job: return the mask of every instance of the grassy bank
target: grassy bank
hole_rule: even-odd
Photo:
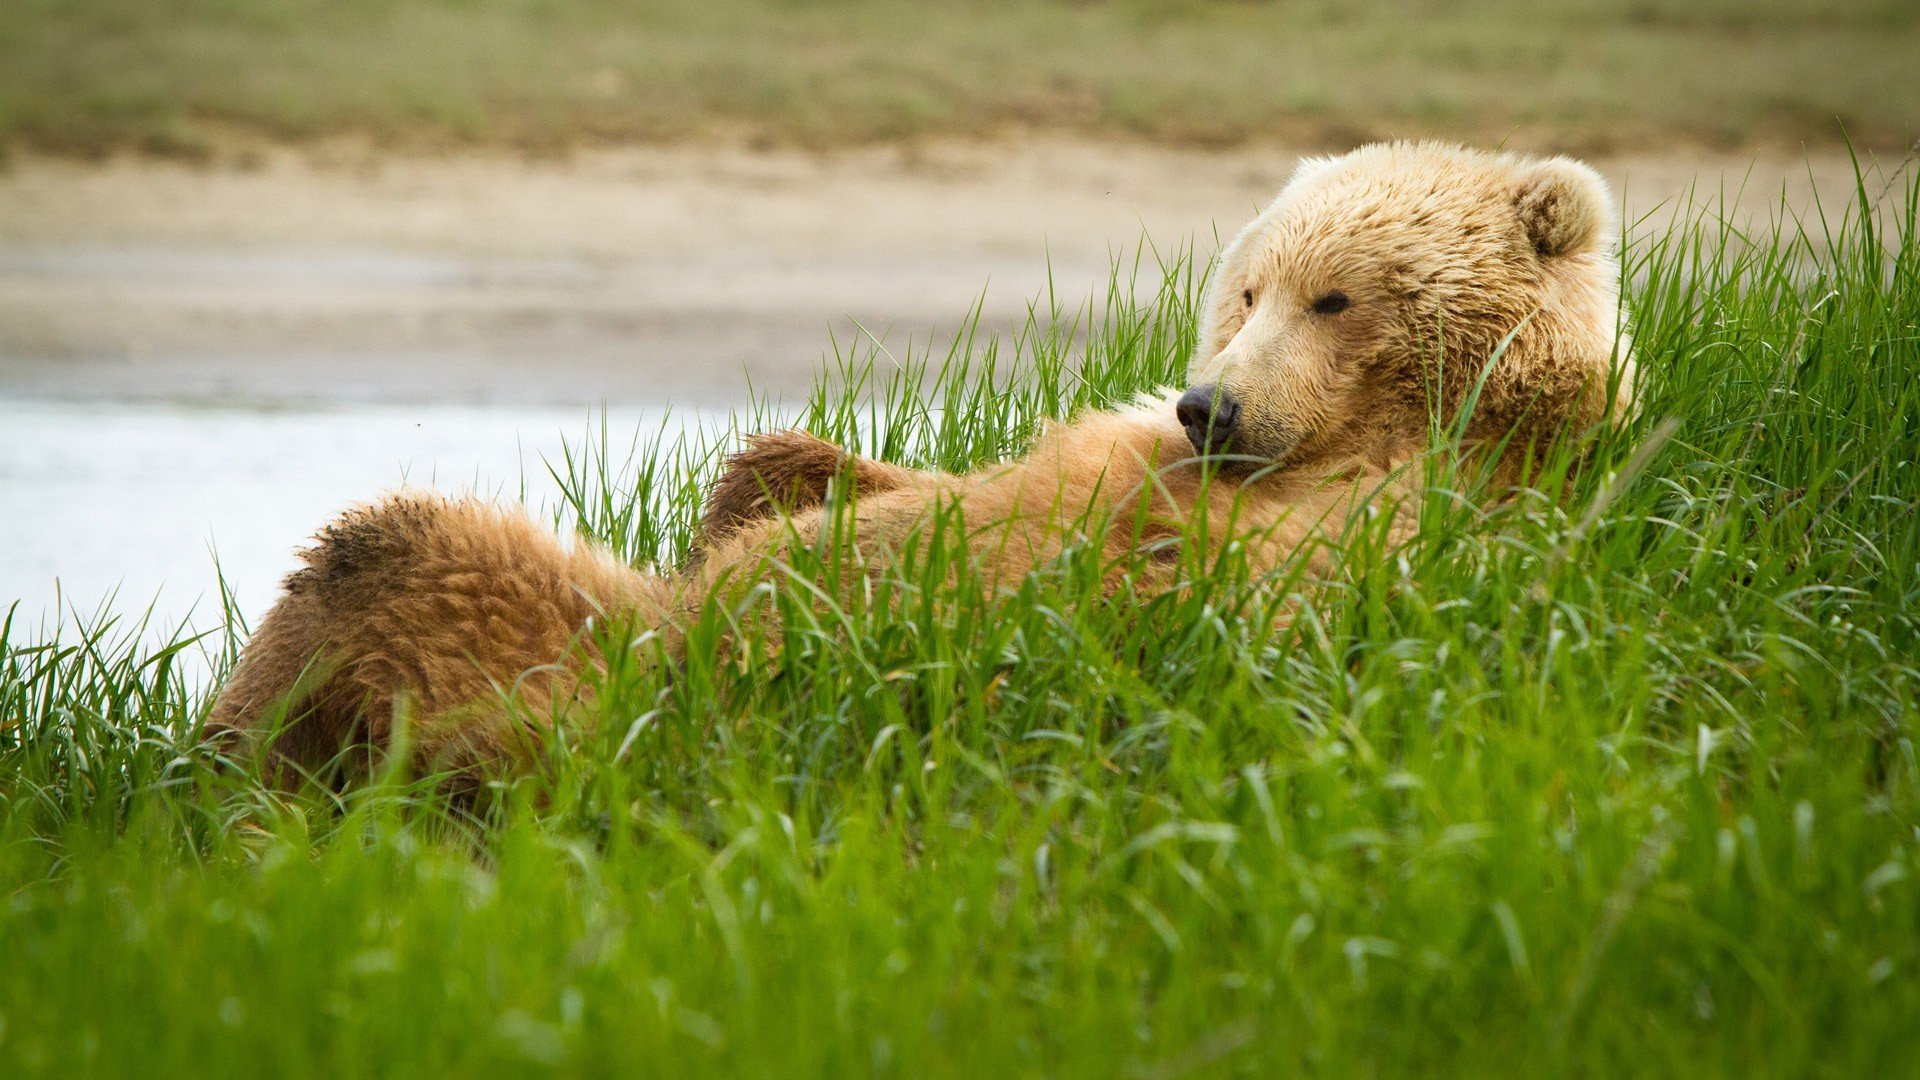
[[[0,141],[88,154],[120,148],[207,154],[236,133],[294,140],[347,133],[385,143],[554,147],[602,139],[732,137],[820,145],[927,136],[969,136],[1029,128],[1208,145],[1248,140],[1345,144],[1369,137],[1425,133],[1598,151],[1652,143],[1830,143],[1840,122],[1868,144],[1901,147],[1920,134],[1920,93],[1909,69],[1920,48],[1920,10],[1902,0],[1399,0],[1394,3],[1078,2],[851,0],[167,0],[11,0],[0,24]]]
[[[205,701],[185,684],[178,651],[124,643],[112,630],[7,631],[0,680],[0,1071],[10,1075],[311,1075],[679,1073],[742,1075],[1911,1075],[1912,1017],[1920,1013],[1920,765],[1914,749],[1920,642],[1920,236],[1920,186],[1862,191],[1892,225],[1751,239],[1705,223],[1631,251],[1645,415],[1582,470],[1483,517],[1437,491],[1419,539],[1394,551],[1361,541],[1324,588],[1245,578],[1229,560],[1165,599],[1099,598],[1099,566],[1072,556],[995,600],[942,586],[954,568],[933,555],[839,608],[811,604],[799,569],[780,640],[749,639],[746,658],[710,646],[736,613],[710,611],[675,678],[637,666],[610,674],[593,726],[555,739],[549,775],[519,784],[486,822],[444,807],[400,776],[335,802],[275,799],[213,769],[187,745]],[[821,388],[808,425],[894,458],[957,467],[1010,452],[1034,420],[1176,378],[1192,333],[1193,263],[1173,257],[1138,269],[1165,279],[1157,298],[1119,289],[1004,340],[962,340],[925,392],[915,372]],[[569,465],[567,517],[635,558],[672,557],[684,544],[707,447],[639,445],[593,438]]]

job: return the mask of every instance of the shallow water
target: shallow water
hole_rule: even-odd
[[[333,512],[404,483],[525,500],[531,506],[553,506],[559,492],[542,462],[561,460],[563,439],[575,447],[604,414],[613,447],[624,447],[634,434],[720,426],[725,417],[687,410],[529,408],[378,405],[335,410],[269,411],[121,403],[0,400],[0,613],[17,600],[16,626],[35,627],[60,612],[90,617],[105,604],[126,615],[152,608],[155,628],[219,626],[221,608],[215,560],[244,616],[254,620],[272,603],[281,577],[295,566],[294,552]]]

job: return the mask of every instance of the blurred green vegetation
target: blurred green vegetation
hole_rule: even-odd
[[[1686,142],[1724,146],[1835,140],[1842,129],[1866,145],[1902,146],[1920,132],[1920,6],[1904,0],[1403,0],[1366,4],[1319,0],[1076,0],[7,0],[0,22],[0,143],[84,154],[128,149],[204,154],[236,136],[296,140],[347,134],[385,145],[488,145],[549,149],[602,140],[714,138],[820,146],[928,136],[973,136],[1036,129],[1206,146],[1251,141],[1342,143],[1391,134],[1441,134],[1597,151]]]

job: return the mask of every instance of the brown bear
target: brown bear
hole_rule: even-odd
[[[1048,427],[1020,459],[963,475],[918,471],[856,457],[802,432],[759,435],[732,459],[710,493],[697,561],[674,574],[634,569],[581,542],[570,547],[520,514],[461,499],[407,493],[346,514],[322,532],[240,658],[209,719],[209,732],[232,748],[265,754],[273,776],[287,781],[337,760],[346,746],[386,747],[397,709],[411,714],[412,752],[430,768],[469,775],[514,764],[528,731],[563,713],[597,658],[583,629],[602,612],[672,636],[716,589],[742,590],[772,573],[779,551],[847,521],[851,555],[876,573],[939,512],[961,522],[981,583],[1010,584],[1076,542],[1098,545],[1117,567],[1140,553],[1237,543],[1260,568],[1319,557],[1362,501],[1383,507],[1402,536],[1414,526],[1403,499],[1421,480],[1409,465],[1443,445],[1459,445],[1491,466],[1494,493],[1516,482],[1547,440],[1627,413],[1631,382],[1609,235],[1614,206],[1603,180],[1580,162],[1399,142],[1303,162],[1271,205],[1224,249],[1210,281],[1189,387],[1118,410],[1093,412]],[[1175,579],[1152,555],[1123,579],[1132,589],[1161,589]],[[843,519],[823,503],[836,478],[855,493]],[[1457,418],[1460,438],[1435,440]]]

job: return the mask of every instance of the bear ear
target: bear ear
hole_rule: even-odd
[[[1605,181],[1592,167],[1570,158],[1554,157],[1523,168],[1514,202],[1524,228],[1536,251],[1543,257],[1583,253],[1597,248],[1614,215],[1613,199]]]

